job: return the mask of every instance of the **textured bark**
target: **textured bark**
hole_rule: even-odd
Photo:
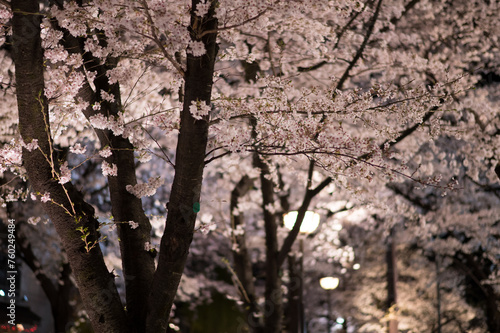
[[[139,333],[145,330],[147,300],[154,272],[154,257],[151,252],[145,251],[144,244],[150,242],[151,224],[144,212],[141,199],[125,190],[127,185],[137,185],[135,170],[134,148],[130,141],[122,136],[117,136],[110,130],[94,129],[102,147],[109,146],[114,154],[105,161],[117,165],[117,176],[108,176],[108,181],[112,211],[112,215],[117,224],[123,272],[125,281],[127,314],[131,323]],[[104,63],[90,53],[84,51],[85,38],[76,38],[67,31],[59,27],[58,23],[53,20],[54,28],[60,30],[64,33],[63,44],[68,53],[80,53],[84,60],[84,65],[87,70],[96,72],[96,76],[92,83],[96,89],[92,89],[90,83],[86,82],[80,90],[78,96],[90,105],[83,111],[87,119],[98,114],[108,117],[118,117],[122,109],[119,83],[110,84],[106,72],[116,67],[117,59],[109,58]],[[113,94],[116,102],[110,102],[103,99],[101,95],[101,90]],[[100,46],[105,47],[107,42],[104,33],[98,34]],[[130,229],[128,221],[134,221],[140,225],[137,229]],[[98,102],[101,106],[100,110],[95,110],[91,106]]]
[[[43,51],[41,47],[40,30],[41,15],[37,15],[39,9],[37,0],[13,0],[11,4],[14,15],[12,20],[13,26],[14,60],[16,72],[16,84],[19,118],[19,130],[24,141],[29,143],[34,139],[38,140],[39,149],[30,151],[23,149],[23,160],[32,188],[39,193],[50,193],[52,201],[44,204],[44,208],[54,224],[67,254],[77,285],[81,291],[82,299],[95,331],[100,332],[131,332],[112,276],[107,269],[99,246],[93,247],[90,251],[86,250],[79,227],[85,228],[88,233],[87,242],[96,242],[100,239],[96,229],[98,223],[94,216],[94,209],[84,201],[82,195],[69,183],[63,185],[59,184],[55,176],[55,171],[59,169],[57,159],[53,156],[48,117],[48,104],[44,94],[43,63]]]
[[[254,156],[254,163],[260,170],[260,175],[262,198],[262,207],[264,214],[266,253],[266,273],[265,294],[264,317],[264,333],[276,333],[281,332],[282,328],[283,306],[283,297],[281,289],[281,279],[279,275],[280,266],[278,263],[278,243],[276,215],[268,210],[266,206],[274,204],[274,185],[270,177],[269,167],[256,153]]]
[[[233,240],[237,246],[237,250],[232,250],[235,271],[241,285],[243,295],[242,300],[245,304],[245,313],[250,331],[258,331],[260,326],[257,311],[255,288],[253,281],[252,265],[246,244],[245,234],[236,234]],[[230,209],[231,223],[232,230],[237,230],[237,227],[244,224],[244,217],[242,211],[235,215],[234,212],[237,208],[239,199],[247,193],[251,188],[253,182],[246,174],[238,183],[231,193]]]
[[[144,332],[147,312],[146,306],[154,272],[154,258],[151,253],[144,250],[144,244],[150,241],[151,225],[144,212],[141,199],[125,190],[127,185],[137,185],[135,170],[134,148],[130,141],[122,136],[116,136],[109,130],[96,130],[102,147],[109,146],[114,154],[105,160],[117,166],[117,176],[108,176],[112,214],[117,225],[126,291],[127,312],[131,322],[138,332]],[[87,96],[86,100],[91,102],[99,102],[101,106],[101,113],[109,117],[117,116],[121,109],[119,84],[110,85],[105,74],[109,66],[99,64],[95,58],[90,57],[87,52],[86,57],[86,66],[95,70],[98,74],[93,82],[96,88],[96,94],[91,90],[88,83],[83,87],[80,96]],[[101,90],[113,93],[115,97],[115,103],[104,102],[100,94]],[[84,111],[87,119],[96,114],[90,106]],[[128,221],[134,221],[140,225],[137,229],[130,229]]]
[[[195,220],[200,207],[199,203],[208,133],[209,115],[198,120],[193,117],[190,111],[191,102],[210,104],[213,79],[214,64],[218,49],[216,42],[216,33],[208,33],[201,37],[203,31],[215,31],[218,22],[214,16],[216,1],[213,1],[210,9],[203,21],[192,12],[191,21],[191,38],[204,42],[206,55],[197,58],[188,53],[185,77],[184,102],[182,111],[176,155],[175,175],[169,201],[167,205],[168,213],[165,228],[165,232],[161,240],[158,267],[153,280],[148,306],[147,332],[165,332],[171,307],[183,272],[188,252],[193,236]],[[199,1],[192,0],[192,8],[196,8]]]

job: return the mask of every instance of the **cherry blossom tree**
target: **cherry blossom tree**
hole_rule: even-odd
[[[17,105],[18,117],[6,114],[11,124],[19,123],[19,135],[3,148],[2,171],[10,170],[29,178],[30,190],[42,203],[60,237],[89,317],[96,332],[142,332],[165,331],[184,268],[200,211],[200,229],[208,228],[217,211],[202,190],[204,169],[207,179],[220,173],[225,185],[203,190],[210,194],[223,190],[230,203],[225,218],[233,245],[234,268],[251,321],[257,321],[255,331],[281,332],[283,309],[280,272],[296,240],[305,211],[333,199],[328,187],[333,185],[344,198],[367,203],[381,187],[406,180],[421,186],[433,186],[444,192],[455,186],[456,172],[444,173],[442,182],[431,157],[427,162],[425,146],[440,155],[430,142],[445,135],[462,136],[468,144],[460,146],[473,181],[491,180],[497,163],[498,117],[491,109],[471,107],[486,93],[483,89],[474,94],[467,90],[480,79],[475,70],[482,64],[486,74],[496,68],[497,4],[479,1],[470,6],[466,1],[365,1],[190,1],[46,1],[1,1],[2,30],[12,34],[12,58],[15,65],[15,93],[4,94],[5,104]],[[125,300],[123,304],[113,274],[106,265],[100,243],[104,242],[101,220],[78,187],[75,168],[89,159],[98,160],[109,191],[111,225],[116,226],[125,286]],[[265,261],[264,312],[254,291],[244,218],[257,209],[242,202],[243,196],[253,197],[265,232]],[[172,186],[164,203],[167,212],[158,249],[152,243],[152,226],[144,205],[165,181]],[[281,214],[293,209],[299,210],[298,221],[292,231],[280,237]],[[163,157],[164,165],[148,164],[153,169],[148,182],[140,183],[137,178],[138,163],[146,165],[153,155]],[[391,202],[388,198],[377,203],[377,209]],[[304,182],[300,190],[290,189],[298,186],[297,177]],[[482,154],[479,159],[473,152],[480,147]]]

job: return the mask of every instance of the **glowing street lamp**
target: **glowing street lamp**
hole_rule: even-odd
[[[327,318],[327,332],[330,333],[331,331],[332,326],[331,317],[331,299],[330,301],[331,295],[331,291],[337,288],[340,282],[339,278],[330,276],[328,277],[324,277],[320,279],[320,286],[325,290],[327,290],[328,296],[327,303],[328,307]]]
[[[320,279],[320,284],[323,289],[328,290],[332,290],[338,287],[339,283],[339,278],[335,277],[324,277]]]
[[[305,215],[300,228],[300,232],[304,234],[309,234],[315,231],[319,225],[320,219],[320,214],[310,211],[306,211]],[[298,211],[293,211],[284,215],[284,224],[287,229],[292,230],[296,222],[298,215]]]
[[[291,318],[296,318],[291,321],[290,328],[293,333],[299,332],[300,333],[306,332],[306,326],[303,296],[303,264],[304,244],[303,246],[304,237],[299,237],[299,249],[300,253],[298,275],[298,288],[294,289],[294,296],[290,297],[291,300],[296,298],[297,302],[296,306],[290,307],[296,310],[296,315],[291,315]],[[314,232],[319,225],[320,219],[320,215],[311,211],[306,211],[299,230],[301,234],[305,235]],[[283,218],[284,224],[287,229],[292,230],[297,220],[298,215],[298,211],[293,211],[284,215]]]

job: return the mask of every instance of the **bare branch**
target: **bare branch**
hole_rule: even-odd
[[[341,90],[345,82],[349,76],[350,72],[357,62],[361,57],[371,36],[381,8],[382,0],[379,0],[374,14],[371,19],[369,25],[368,30],[362,43],[351,62],[338,82],[336,89]]]

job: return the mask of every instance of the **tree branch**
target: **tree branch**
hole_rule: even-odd
[[[342,90],[343,85],[348,78],[351,70],[353,69],[357,62],[361,57],[366,47],[371,36],[381,8],[382,0],[379,0],[374,14],[370,20],[367,32],[363,41],[352,60],[349,64],[347,68],[342,76],[338,82],[335,90]]]
[[[282,266],[296,239],[300,231],[300,228],[311,201],[315,196],[321,192],[324,188],[330,184],[333,179],[330,177],[326,177],[316,188],[312,189],[307,189],[301,206],[298,211],[298,215],[295,223],[292,229],[288,234],[284,241],[282,246],[278,254],[278,258],[277,262],[279,268]]]
[[[253,185],[253,180],[246,175],[240,179],[240,180],[231,193],[230,207],[230,211],[232,235],[232,242],[236,245],[236,249],[232,249],[235,271],[238,279],[239,279],[241,286],[242,301],[246,304],[247,314],[253,318],[251,322],[258,322],[255,288],[253,281],[252,263],[248,251],[246,243],[246,238],[244,228],[244,219],[243,212],[240,211],[236,213],[239,199],[248,193]],[[241,232],[239,226],[243,227]]]

